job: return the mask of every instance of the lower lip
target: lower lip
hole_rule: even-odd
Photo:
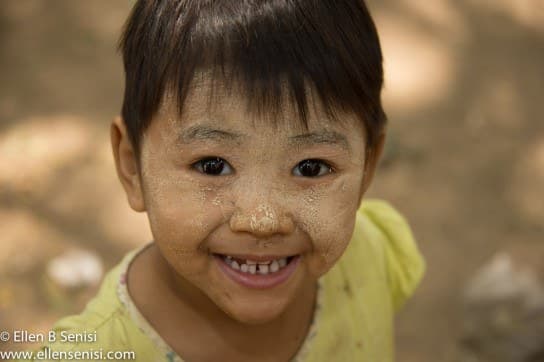
[[[246,273],[232,269],[224,260],[222,256],[214,255],[214,257],[217,261],[220,268],[230,279],[248,288],[261,289],[265,289],[274,287],[283,283],[293,274],[297,267],[300,259],[299,255],[293,257],[291,261],[283,268],[274,273],[270,273],[265,275],[256,273],[254,274]]]

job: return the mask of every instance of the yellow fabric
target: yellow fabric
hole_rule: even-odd
[[[310,336],[295,360],[302,362],[336,361],[387,362],[393,361],[393,313],[411,296],[422,277],[425,266],[405,219],[387,203],[379,200],[365,200],[358,212],[352,240],[337,264],[320,280],[319,309],[315,314]],[[180,357],[174,354],[155,331],[145,331],[123,301],[119,300],[118,287],[124,276],[124,269],[135,254],[135,250],[126,256],[123,262],[108,273],[98,294],[80,315],[67,317],[57,322],[53,328],[58,334],[62,331],[79,332],[97,332],[97,341],[92,343],[53,343],[48,347],[56,351],[78,350],[85,351],[93,350],[112,351],[135,351],[137,361],[181,361]]]

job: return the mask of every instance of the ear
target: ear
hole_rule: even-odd
[[[386,134],[385,129],[380,135],[377,141],[375,148],[367,150],[367,154],[365,155],[365,159],[364,172],[361,191],[359,198],[359,204],[371,183],[373,179],[375,171],[380,160],[383,152],[385,142]]]
[[[117,173],[120,180],[126,193],[129,204],[132,209],[138,212],[145,212],[145,207],[137,157],[135,153],[127,133],[124,120],[118,116],[112,122],[110,129],[111,142]]]

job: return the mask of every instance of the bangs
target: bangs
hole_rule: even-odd
[[[307,128],[309,89],[313,92],[325,112],[332,120],[339,121],[337,114],[354,113],[365,126],[368,147],[373,147],[385,121],[380,96],[383,82],[382,55],[375,27],[365,6],[361,1],[277,0],[247,0],[241,1],[217,0],[153,1],[137,1],[127,24],[120,45],[123,55],[126,77],[126,83],[122,113],[133,145],[138,149],[140,136],[158,110],[166,89],[176,95],[180,117],[192,83],[197,83],[200,75],[209,74],[211,81],[211,102],[220,82],[227,92],[241,93],[247,101],[247,111],[263,118],[277,120],[281,109],[287,106],[293,107],[298,115],[298,120]]]

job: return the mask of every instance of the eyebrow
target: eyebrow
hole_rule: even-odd
[[[295,136],[289,137],[289,141],[290,145],[295,146],[309,146],[317,144],[326,144],[335,146],[339,146],[343,148],[349,152],[351,152],[351,149],[347,140],[346,136],[337,132],[333,131],[325,130],[320,131],[312,132]]]
[[[240,143],[240,140],[246,137],[242,134],[241,134],[213,128],[205,125],[194,125],[180,132],[179,137],[180,142],[185,144],[189,144],[196,141],[205,141],[209,140],[216,141],[225,141],[231,143]]]
[[[243,139],[248,139],[247,135],[214,128],[206,125],[194,125],[180,132],[179,137],[180,142],[187,144],[197,141],[220,141],[240,144]],[[310,146],[318,144],[323,144],[339,146],[351,153],[351,149],[347,140],[346,136],[337,132],[328,130],[321,130],[313,132],[298,135],[289,137],[288,143],[292,147]]]

